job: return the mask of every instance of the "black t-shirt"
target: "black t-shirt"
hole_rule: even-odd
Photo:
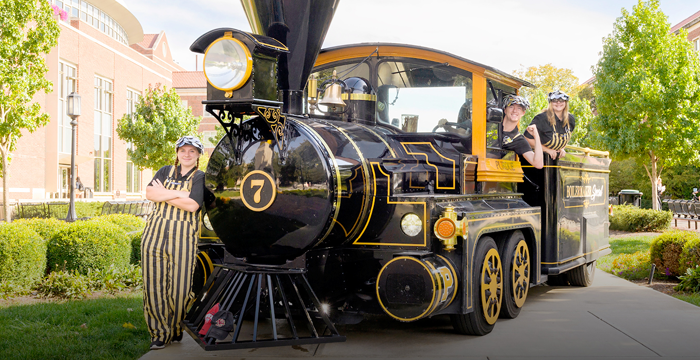
[[[517,126],[511,131],[506,132],[504,129],[502,132],[503,136],[502,141],[502,148],[508,150],[514,151],[520,156],[530,151],[533,151],[531,147],[527,141],[519,131]]]
[[[191,180],[191,188],[189,197],[198,203],[200,207],[202,207],[204,190],[204,172],[197,169]],[[152,186],[152,182],[157,179],[164,184],[173,166],[174,165],[167,165],[158,170],[153,179],[149,182],[148,186]],[[179,165],[173,175],[173,180],[178,181],[182,181],[186,179],[194,169],[190,170],[186,175],[180,177]]]
[[[534,117],[530,125],[535,124],[538,130],[538,131],[542,145],[554,150],[559,150],[565,147],[567,144],[575,127],[575,117],[571,114],[569,114],[569,120],[566,124],[557,118],[556,119],[556,128],[552,127],[547,118],[546,112],[542,112]],[[533,136],[527,133],[523,135],[533,140]]]

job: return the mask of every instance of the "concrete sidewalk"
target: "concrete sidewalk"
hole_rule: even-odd
[[[163,350],[151,351],[141,358],[146,360],[169,359],[206,359],[217,358],[240,359],[277,359],[311,357],[327,359],[384,359],[389,358],[412,359],[510,359],[594,359],[598,360],[627,359],[700,359],[700,308],[647,288],[639,286],[598,270],[593,286],[588,288],[538,286],[531,289],[525,306],[517,319],[509,320],[499,319],[493,332],[483,337],[466,336],[454,334],[448,317],[442,316],[407,324],[394,321],[387,316],[373,316],[356,325],[339,326],[338,331],[347,337],[347,342],[317,345],[205,352],[186,334],[182,343],[169,345]]]

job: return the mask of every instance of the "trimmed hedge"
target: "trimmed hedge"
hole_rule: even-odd
[[[136,265],[140,264],[141,260],[141,242],[143,231],[134,232],[130,233],[131,237],[131,258],[130,263]]]
[[[666,229],[670,226],[673,215],[670,211],[661,211],[641,209],[630,205],[613,206],[613,216],[610,217],[610,229],[633,232],[648,232],[661,231]]]
[[[13,224],[23,224],[30,227],[44,239],[48,241],[58,234],[61,230],[65,229],[69,225],[64,221],[52,218],[45,219],[39,218],[33,218],[31,219],[20,219],[13,221]]]
[[[694,233],[696,236],[685,243],[682,250],[679,261],[679,272],[684,275],[688,269],[693,269],[700,264],[700,236],[696,233]]]
[[[107,221],[117,225],[127,232],[137,231],[141,231],[145,228],[146,222],[138,217],[134,215],[128,214],[112,214],[108,215],[103,215],[92,218],[90,221]]]
[[[85,275],[89,269],[96,270],[104,270],[113,265],[118,268],[128,267],[131,253],[130,239],[126,236],[126,232],[118,226],[108,221],[79,221],[70,224],[56,235],[48,244],[47,258],[50,269],[75,270]]]
[[[658,270],[663,272],[669,276],[678,276],[682,274],[680,270],[680,258],[685,244],[690,241],[698,238],[698,235],[692,231],[671,230],[660,235],[652,241],[650,251],[650,259],[656,266]]]
[[[47,248],[46,241],[29,226],[21,224],[4,224],[0,226],[0,281],[5,289],[14,288],[15,291],[26,291],[41,280],[46,268],[46,254]]]

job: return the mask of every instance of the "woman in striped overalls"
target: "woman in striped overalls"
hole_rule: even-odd
[[[199,213],[203,199],[204,173],[198,169],[199,158],[203,150],[203,144],[194,136],[185,136],[176,142],[177,156],[174,166],[165,166],[158,171],[146,190],[146,197],[155,203],[155,208],[149,217],[146,227],[143,233],[141,248],[144,283],[144,314],[151,337],[151,349],[161,349],[168,343],[182,341],[182,329],[179,323],[184,317],[187,304],[194,297],[191,293],[191,285],[197,248],[197,236],[199,228]]]

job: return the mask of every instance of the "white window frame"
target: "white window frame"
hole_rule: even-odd
[[[95,168],[94,179],[94,189],[95,193],[110,193],[114,191],[113,180],[113,135],[114,122],[113,111],[114,102],[113,93],[113,80],[95,75],[93,84],[94,94],[94,144],[98,144],[99,148],[94,148],[94,164]],[[107,144],[109,148],[106,156],[104,148]],[[109,125],[109,129],[104,129],[105,124]],[[105,169],[106,167],[107,178],[105,182]],[[111,119],[107,123],[105,118]]]

